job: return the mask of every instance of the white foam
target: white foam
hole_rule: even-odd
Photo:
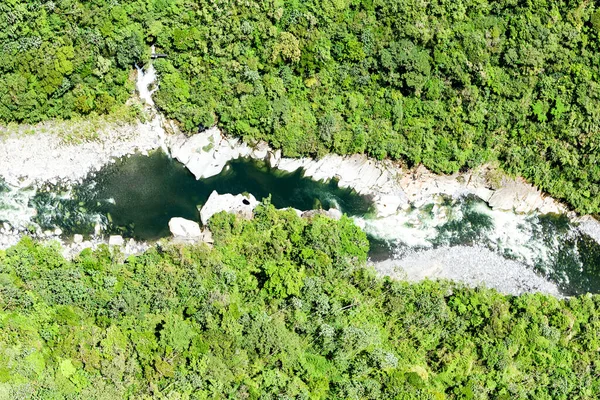
[[[36,215],[36,210],[29,206],[29,201],[36,195],[36,189],[28,188],[21,189],[10,186],[7,186],[7,190],[0,192],[0,220],[9,222],[13,228],[22,229],[26,228],[31,222],[32,218]]]
[[[140,98],[153,108],[155,104],[151,96],[158,90],[157,75],[156,70],[151,62],[148,66],[145,71],[143,68],[136,66],[138,72],[136,86]],[[152,86],[152,89],[149,88]],[[153,51],[154,54],[154,48]]]

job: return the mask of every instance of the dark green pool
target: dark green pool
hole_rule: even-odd
[[[302,171],[287,173],[272,169],[261,162],[243,159],[232,161],[221,174],[207,179],[198,180],[182,165],[159,151],[147,157],[139,155],[120,160],[102,170],[74,189],[70,196],[60,196],[55,188],[38,193],[33,201],[36,208],[40,210],[37,222],[44,227],[60,226],[66,233],[91,233],[95,222],[98,217],[110,232],[142,240],[152,240],[169,235],[168,222],[172,217],[181,217],[192,220],[199,220],[198,206],[203,204],[214,190],[220,193],[240,194],[245,192],[253,194],[258,200],[271,196],[271,202],[278,208],[291,207],[304,210],[335,207],[350,215],[363,215],[369,212],[372,203],[367,197],[357,195],[353,190],[339,188],[336,181],[317,182],[302,176]]]

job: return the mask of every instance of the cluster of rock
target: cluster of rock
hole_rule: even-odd
[[[214,127],[190,137],[178,134],[169,142],[172,156],[184,164],[198,179],[211,177],[220,173],[229,161],[242,157],[264,160],[273,168],[289,172],[303,169],[304,176],[321,181],[337,179],[340,187],[355,189],[358,194],[371,196],[375,207],[376,216],[382,218],[393,215],[399,211],[432,203],[441,195],[456,198],[470,194],[479,197],[490,205],[493,209],[523,213],[539,212],[543,214],[565,212],[566,208],[552,198],[544,196],[539,190],[521,179],[510,179],[503,177],[497,187],[489,182],[487,175],[490,168],[486,166],[464,173],[458,173],[451,175],[436,175],[422,166],[408,170],[389,160],[377,161],[362,155],[344,156],[328,155],[318,160],[307,158],[294,159],[282,157],[281,151],[271,149],[265,142],[260,142],[253,148],[237,139],[224,136],[218,128]]]
[[[146,153],[163,145],[165,134],[160,115],[145,123],[129,124],[110,124],[97,132],[97,139],[78,143],[66,143],[53,129],[61,130],[61,125],[45,127],[43,123],[33,128],[37,131],[35,135],[14,133],[0,140],[0,172],[6,183],[14,187],[27,187],[38,183],[79,182],[91,172],[98,170],[115,159],[138,152]]]
[[[477,246],[472,247],[462,246],[456,246],[451,248],[445,247],[419,251],[414,251],[407,254],[400,260],[387,260],[371,264],[381,276],[389,276],[393,278],[414,281],[421,281],[427,279],[442,279],[458,281],[474,287],[483,286],[495,289],[502,293],[513,295],[520,295],[524,293],[540,292],[558,297],[562,297],[556,284],[537,274],[533,269],[525,268],[521,263],[507,259],[485,247]]]
[[[3,222],[0,228],[0,249],[5,249],[14,246],[26,235],[31,237],[35,240],[44,243],[56,242],[61,243],[62,253],[65,258],[70,259],[81,253],[84,249],[90,249],[94,250],[103,245],[107,245],[112,248],[118,248],[121,253],[125,256],[140,254],[146,251],[151,246],[145,242],[138,242],[133,239],[125,240],[121,235],[112,235],[107,238],[97,232],[86,239],[80,234],[76,234],[71,238],[67,238],[63,236],[63,231],[59,228],[52,230],[41,231],[39,228],[31,231],[15,229],[9,223]]]
[[[112,249],[118,249],[120,253],[126,257],[140,254],[146,251],[151,245],[145,242],[139,242],[131,238],[126,241],[121,235],[110,235],[108,239],[101,235],[93,235],[86,239],[85,239],[83,235],[75,234],[70,242],[69,240],[64,241],[59,238],[55,238],[62,244],[63,252],[64,257],[70,259],[78,255],[85,249],[95,250],[102,245],[107,245]]]
[[[0,249],[5,249],[9,247],[14,246],[20,240],[21,234],[18,230],[13,228],[10,224],[4,222],[0,230]]]

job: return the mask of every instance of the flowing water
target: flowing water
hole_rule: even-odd
[[[288,173],[267,167],[264,163],[250,160],[233,160],[220,175],[199,181],[182,165],[159,151],[147,156],[134,156],[120,160],[90,177],[82,184],[72,188],[49,187],[36,191],[32,189],[15,190],[0,182],[0,222],[7,221],[14,226],[26,226],[32,222],[44,229],[61,228],[67,236],[75,233],[92,234],[96,229],[142,240],[154,240],[169,235],[168,222],[173,216],[199,221],[198,209],[212,192],[239,194],[247,192],[260,199],[270,196],[273,204],[278,208],[291,207],[303,210],[335,207],[352,217],[370,236],[372,260],[394,259],[414,267],[423,257],[418,254],[436,254],[445,260],[471,259],[478,248],[481,256],[477,261],[495,258],[488,268],[500,268],[502,258],[512,265],[516,263],[556,283],[563,294],[600,293],[600,245],[569,222],[567,216],[523,215],[492,210],[482,201],[472,196],[456,199],[440,196],[424,207],[409,209],[389,218],[373,218],[371,200],[350,190],[339,188],[336,182],[316,182],[303,176],[301,171]]]
[[[489,208],[486,203],[474,197],[451,199],[441,197],[437,202],[421,208],[410,210],[395,217],[381,220],[373,219],[358,220],[366,231],[377,238],[371,242],[374,260],[396,259],[400,264],[414,260],[416,253],[429,251],[433,249],[454,249],[468,257],[471,252],[463,251],[466,246],[490,250],[508,260],[517,262],[556,283],[563,294],[571,295],[589,292],[600,293],[600,245],[589,236],[581,231],[564,215],[538,214],[522,215],[509,212],[495,211]]]

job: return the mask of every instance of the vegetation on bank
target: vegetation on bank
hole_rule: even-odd
[[[158,106],[190,131],[217,123],[229,132],[250,140],[266,139],[289,156],[307,155],[364,153],[379,158],[389,157],[448,173],[496,159],[511,173],[519,174],[584,213],[600,212],[599,125],[599,47],[600,11],[594,2],[499,1],[309,0],[230,1],[184,0],[141,0],[118,2],[67,0],[45,1],[10,0],[0,4],[0,121],[34,122],[51,118],[107,112],[130,97],[132,65],[149,60],[148,44],[154,43],[170,57],[156,62],[161,78],[161,89],[156,96]]]
[[[276,398],[315,399],[322,398],[407,399],[484,398],[591,399],[600,397],[600,296],[584,296],[561,300],[545,295],[503,296],[492,290],[471,289],[444,282],[411,284],[379,278],[364,267],[368,244],[365,235],[347,217],[337,222],[318,215],[309,220],[299,218],[292,210],[278,211],[268,204],[258,207],[254,221],[245,221],[221,212],[209,221],[215,238],[215,247],[161,245],[140,256],[125,259],[106,248],[93,252],[86,250],[72,261],[64,260],[56,246],[45,247],[26,239],[0,254],[0,398],[175,399],[234,398],[269,399]]]

